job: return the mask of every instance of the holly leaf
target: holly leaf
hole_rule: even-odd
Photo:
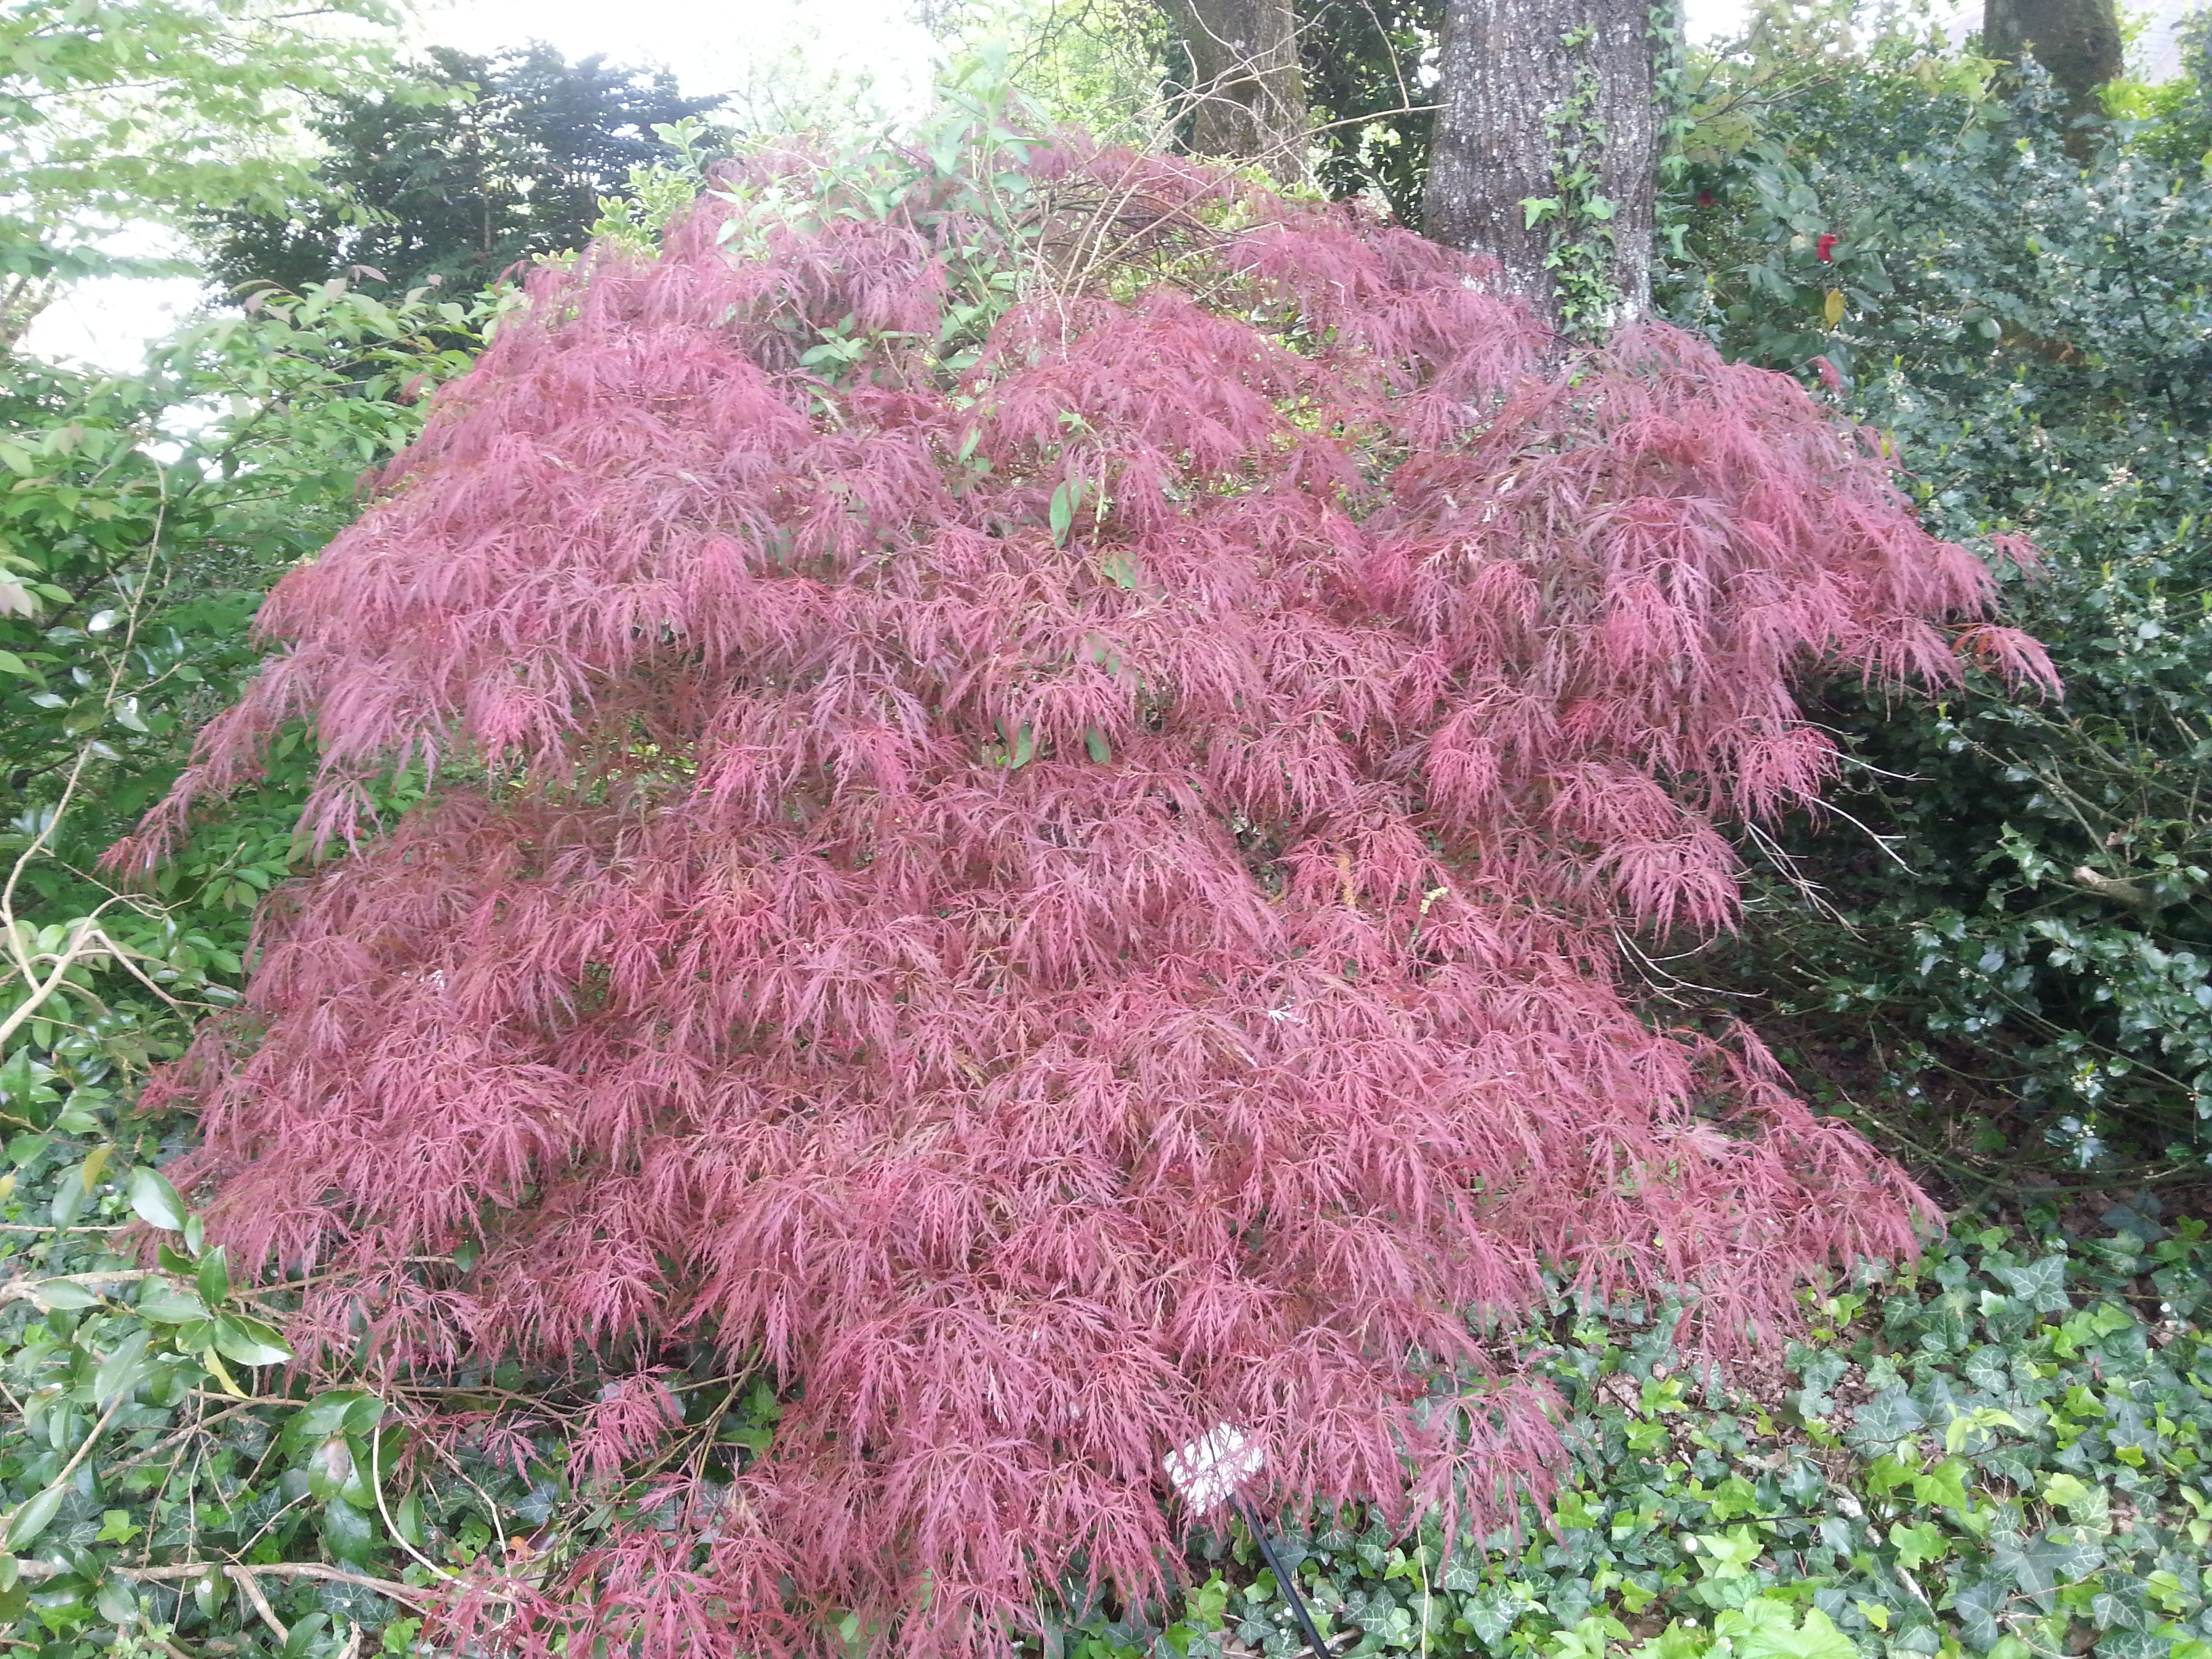
[[[164,1231],[180,1231],[185,1224],[185,1207],[172,1183],[152,1167],[142,1165],[131,1171],[128,1191],[133,1210],[148,1224]]]
[[[70,1488],[58,1484],[43,1490],[20,1506],[9,1522],[4,1540],[7,1549],[18,1552],[30,1545],[40,1535],[57,1514]]]
[[[143,1328],[123,1339],[99,1366],[94,1378],[94,1405],[103,1411],[112,1401],[125,1397],[135,1389],[145,1371],[144,1359],[151,1334]]]
[[[208,1317],[208,1310],[197,1295],[166,1281],[150,1280],[142,1291],[135,1306],[142,1318],[157,1324],[181,1325]]]
[[[94,1306],[99,1298],[95,1292],[84,1285],[58,1279],[43,1282],[36,1286],[34,1295],[37,1304],[44,1310],[70,1311],[80,1310]]]
[[[363,1565],[374,1560],[380,1540],[377,1523],[366,1510],[337,1498],[325,1503],[320,1528],[323,1538],[338,1559]]]
[[[257,1366],[283,1364],[292,1358],[291,1352],[273,1327],[241,1315],[222,1314],[215,1318],[214,1347],[225,1357],[240,1364]]]
[[[219,1247],[203,1257],[197,1268],[196,1281],[200,1297],[211,1308],[220,1307],[229,1298],[230,1281],[225,1249]]]

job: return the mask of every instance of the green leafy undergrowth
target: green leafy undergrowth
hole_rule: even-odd
[[[0,1627],[9,1647],[56,1659],[139,1653],[283,1654],[286,1659],[416,1650],[417,1614],[441,1578],[495,1550],[513,1562],[568,1498],[556,1414],[537,1413],[538,1433],[488,1412],[483,1432],[434,1446],[410,1431],[409,1401],[358,1388],[309,1389],[289,1370],[289,1352],[278,1329],[288,1304],[283,1284],[258,1292],[238,1281],[155,1164],[172,1151],[151,1127],[115,1122],[112,1107],[88,1108],[81,1089],[47,1125],[14,1136],[0,1249],[0,1376],[9,1409],[0,1431]],[[157,1267],[115,1248],[134,1221],[157,1230]],[[457,1377],[495,1405],[520,1377]]]
[[[1356,1520],[1285,1539],[1280,1552],[1336,1652],[1490,1655],[1503,1659],[1881,1659],[2095,1655],[2100,1659],[2212,1659],[2201,1571],[2212,1538],[2212,1479],[2202,1443],[2212,1423],[2212,1359],[2198,1321],[2212,1300],[2212,1253],[2201,1221],[2160,1222],[2147,1200],[2112,1209],[2092,1237],[2073,1237],[2047,1214],[2026,1226],[1967,1226],[1889,1283],[1871,1273],[1820,1304],[1812,1333],[1765,1383],[1711,1389],[1674,1352],[1670,1323],[1557,1301],[1540,1348],[1569,1410],[1574,1470],[1551,1516],[1443,1555],[1433,1530],[1414,1548]],[[1164,1626],[1096,1613],[1066,1632],[1069,1659],[1146,1652],[1190,1656],[1301,1650],[1286,1602],[1243,1535],[1201,1546],[1201,1586]]]
[[[249,1285],[216,1248],[157,1167],[183,1148],[190,1121],[140,1117],[80,1073],[73,1087],[40,1084],[0,1092],[0,1105],[15,1124],[0,1197],[0,1647],[57,1659],[161,1653],[344,1659],[431,1651],[417,1638],[442,1580],[481,1563],[542,1575],[568,1565],[618,1520],[636,1518],[668,1464],[700,1458],[726,1474],[766,1449],[781,1410],[773,1391],[752,1376],[727,1375],[704,1344],[694,1370],[664,1366],[658,1379],[682,1423],[655,1459],[612,1482],[572,1480],[568,1460],[580,1423],[611,1382],[585,1358],[560,1379],[471,1368],[397,1378],[336,1375],[313,1387],[295,1371],[282,1328],[296,1283]],[[143,1227],[157,1241],[152,1267],[134,1249]],[[15,1083],[37,1073],[15,1061]]]
[[[1561,1394],[1574,1463],[1550,1515],[1444,1553],[1437,1534],[1402,1540],[1351,1514],[1281,1537],[1278,1549],[1337,1654],[1490,1655],[1491,1659],[2212,1659],[2201,1573],[2212,1539],[2212,1482],[2203,1442],[2212,1420],[2212,1359],[2199,1322],[2212,1302],[2212,1250],[2203,1225],[2138,1200],[2078,1236],[2046,1214],[2015,1226],[1966,1227],[1897,1275],[1870,1269],[1816,1304],[1811,1331],[1764,1374],[1717,1380],[1684,1364],[1668,1311],[1592,1308],[1564,1292],[1522,1336]],[[79,1093],[43,1127],[15,1135],[0,1248],[0,1373],[10,1413],[0,1427],[0,1629],[46,1659],[150,1652],[313,1656],[425,1651],[418,1614],[441,1577],[489,1552],[559,1569],[651,1493],[652,1468],[612,1487],[571,1475],[568,1443],[605,1377],[529,1378],[516,1370],[311,1391],[282,1364],[284,1291],[245,1290],[153,1170],[184,1133],[125,1120]],[[1281,1589],[1242,1531],[1193,1539],[1195,1589],[1174,1607],[1077,1607],[1043,1649],[1055,1659],[1224,1659],[1301,1648]],[[773,1438],[778,1404],[757,1380],[717,1374],[705,1349],[698,1368],[660,1368],[683,1427],[657,1456],[736,1468]],[[433,1444],[415,1429],[427,1404],[476,1416],[473,1432]],[[157,1268],[112,1248],[133,1218],[164,1230]]]

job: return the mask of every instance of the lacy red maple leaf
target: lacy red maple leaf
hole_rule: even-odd
[[[1287,203],[1212,170],[1062,142],[1038,150],[1011,216],[921,161],[876,194],[787,156],[751,161],[670,235],[666,253],[544,271],[357,525],[275,591],[261,625],[282,646],[132,854],[155,852],[197,800],[240,784],[285,721],[310,722],[323,759],[309,822],[353,836],[368,780],[398,763],[438,771],[426,802],[268,907],[246,1007],[163,1085],[199,1103],[206,1138],[179,1179],[214,1183],[213,1229],[243,1259],[318,1267],[295,1335],[352,1352],[362,1319],[393,1364],[629,1352],[702,1336],[798,1386],[771,1450],[724,1489],[669,1489],[697,1531],[641,1529],[529,1600],[502,1639],[535,1651],[579,1626],[662,1654],[802,1648],[845,1609],[914,1656],[1000,1649],[1063,1581],[1153,1585],[1175,1537],[1161,1458],[1228,1422],[1253,1438],[1277,1497],[1490,1517],[1558,1453],[1541,1398],[1475,1341],[1468,1313],[1528,1306],[1547,1260],[1613,1295],[1694,1285],[1708,1343],[1786,1328],[1803,1277],[1857,1254],[1910,1250],[1919,1197],[1856,1136],[1791,1099],[1758,1045],[1652,1030],[1619,987],[1622,932],[1725,928],[1737,896],[1723,818],[1771,816],[1817,791],[1833,754],[1792,703],[1791,676],[1826,664],[1889,682],[1956,678],[1947,625],[1986,607],[1984,566],[1923,532],[1881,453],[1785,380],[1655,326],[1548,370],[1525,309],[1482,293],[1473,262],[1346,210]],[[605,1415],[611,1467],[662,1419],[644,1393]],[[2047,675],[2031,643],[1978,626],[1973,654]],[[468,1243],[483,1253],[463,1276],[406,1266]]]

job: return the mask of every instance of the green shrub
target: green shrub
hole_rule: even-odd
[[[1731,120],[1735,150],[1694,148],[1679,210],[1689,225],[1673,305],[1740,356],[1815,374],[1821,363],[1850,376],[1840,395],[1902,448],[1931,526],[1963,542],[2026,535],[2045,555],[2039,579],[2010,581],[2013,619],[2045,641],[2069,688],[2063,702],[2026,706],[1980,687],[1930,711],[1872,703],[1850,685],[1832,687],[1828,714],[1860,761],[1861,791],[1840,815],[1760,854],[1766,894],[1732,970],[1768,1029],[1795,1037],[1801,1073],[1918,1166],[1972,1190],[2014,1178],[2021,1149],[2042,1147],[2046,1178],[2068,1168],[2119,1179],[2133,1160],[2187,1164],[2202,1156],[2212,1097],[2212,919],[2204,804],[2212,769],[2212,547],[2203,509],[2212,430],[2212,313],[2206,287],[2212,191],[2199,159],[2175,160],[2202,94],[2115,94],[2152,115],[2120,123],[2086,173],[2066,156],[2055,100],[2039,82],[2005,96],[1977,63],[1931,43],[1886,36],[1812,88]]]
[[[269,1407],[245,1403],[253,1370],[286,1358],[270,1310],[182,1237],[151,1271],[108,1249],[132,1213],[178,1232],[185,1218],[155,1165],[177,1149],[187,1126],[138,1118],[131,1103],[145,1066],[180,1050],[195,1014],[232,996],[253,905],[294,866],[293,833],[309,757],[295,735],[260,792],[202,833],[148,892],[118,892],[98,871],[100,853],[175,775],[200,719],[230,698],[258,659],[246,626],[264,586],[352,516],[356,479],[412,437],[425,392],[466,363],[484,305],[382,305],[334,284],[191,330],[143,376],[94,379],[9,359],[0,381],[0,760],[15,810],[0,838],[0,1109],[8,1127],[0,1347],[11,1410],[0,1453],[10,1493],[0,1570],[0,1607],[46,1651],[78,1652],[138,1629],[166,1590],[219,1604],[232,1582],[125,1574],[185,1538],[226,1539],[239,1553],[283,1548],[299,1525],[272,1508],[258,1537],[224,1533],[246,1451],[265,1462]],[[312,1581],[327,1595],[348,1593],[341,1579]]]

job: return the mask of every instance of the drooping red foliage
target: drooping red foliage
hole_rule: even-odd
[[[1693,1285],[1712,1345],[1786,1327],[1802,1278],[1856,1254],[1910,1250],[1919,1196],[1856,1137],[1790,1098],[1758,1045],[1650,1030],[1622,994],[1622,932],[1725,928],[1737,895],[1722,822],[1808,799],[1833,757],[1791,702],[1792,676],[1838,663],[1882,682],[1956,678],[1950,623],[1984,608],[1983,567],[1920,530],[1879,453],[1787,381],[1652,327],[1554,371],[1524,310],[1479,292],[1467,259],[1341,211],[1287,204],[1204,169],[1064,143],[1038,150],[1011,220],[945,169],[915,163],[890,206],[787,158],[757,161],[672,234],[665,256],[544,274],[357,526],[276,591],[262,624],[283,646],[134,853],[154,854],[196,800],[240,783],[282,722],[310,720],[325,760],[312,822],[353,836],[365,779],[400,762],[439,769],[430,800],[270,907],[244,1024],[214,1032],[168,1086],[199,1102],[217,1233],[246,1257],[318,1265],[297,1334],[350,1352],[365,1318],[395,1364],[709,1340],[802,1384],[771,1452],[724,1492],[672,1487],[683,1527],[643,1532],[536,1597],[504,1639],[523,1651],[564,1621],[667,1654],[799,1650],[842,1608],[914,1656],[995,1650],[1062,1580],[1154,1583],[1178,1524],[1162,1498],[1162,1455],[1229,1421],[1260,1442],[1276,1501],[1356,1499],[1486,1518],[1557,1453],[1540,1395],[1484,1355],[1467,1315],[1529,1304],[1545,1258],[1615,1294]],[[617,1464],[659,1432],[665,1401],[646,1380],[608,1395],[587,1456]],[[939,361],[957,328],[994,263],[1027,284],[965,368]],[[1966,649],[2041,673],[2033,645],[1982,626]],[[405,1265],[471,1241],[483,1254],[458,1281]]]

